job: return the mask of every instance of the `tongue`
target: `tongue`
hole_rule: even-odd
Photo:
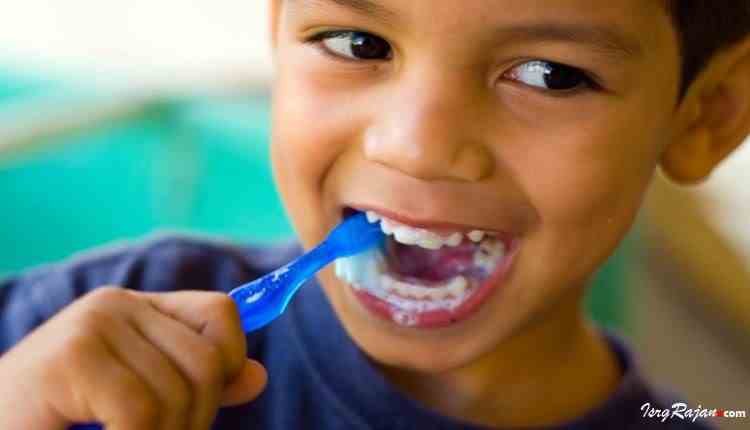
[[[415,246],[404,245],[390,238],[387,241],[387,259],[391,273],[399,276],[405,280],[416,280],[423,284],[428,281],[437,283],[449,280],[456,276],[470,271],[473,267],[473,256],[478,245],[470,242],[465,242],[455,247],[445,246],[438,250],[430,250]]]

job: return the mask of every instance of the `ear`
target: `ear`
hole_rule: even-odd
[[[668,176],[679,183],[695,183],[706,179],[718,164],[740,145],[750,133],[750,37],[715,55],[692,85],[681,104],[677,114],[677,128],[671,141],[662,154],[661,167]]]

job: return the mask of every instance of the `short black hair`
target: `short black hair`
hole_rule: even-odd
[[[750,35],[750,0],[666,0],[668,9],[672,16],[680,37],[682,59],[681,92],[684,95],[690,85],[715,54]]]

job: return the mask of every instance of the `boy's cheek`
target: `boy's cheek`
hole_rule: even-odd
[[[330,91],[317,85],[315,81],[307,78],[292,76],[282,72],[277,79],[274,89],[274,145],[281,146],[284,153],[298,168],[310,175],[320,175],[331,162],[351,145],[360,140],[359,134],[365,125],[366,112],[362,111],[363,102],[357,103],[358,94],[346,91]]]
[[[287,78],[283,74],[277,78],[274,92],[272,149],[271,154],[275,179],[283,201],[300,238],[308,248],[323,239],[330,228],[331,214],[325,212],[334,206],[324,191],[336,186],[330,183],[329,172],[341,162],[344,154],[358,142],[356,114],[345,105],[336,101],[302,79]]]
[[[577,273],[579,278],[587,277],[612,251],[631,226],[657,164],[659,143],[662,138],[656,124],[642,128],[632,127],[631,120],[646,123],[651,120],[623,111],[610,121],[602,120],[576,129],[555,130],[557,141],[542,145],[530,145],[523,155],[516,158],[511,167],[519,175],[521,186],[540,215],[539,228],[532,232],[523,246],[533,247],[533,258],[563,270]]]

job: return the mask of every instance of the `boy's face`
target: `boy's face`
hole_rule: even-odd
[[[273,162],[279,189],[299,236],[307,248],[319,243],[350,209],[372,211],[412,227],[426,227],[419,235],[405,226],[399,242],[427,238],[421,245],[403,245],[391,238],[379,273],[354,287],[336,277],[331,267],[321,274],[322,285],[340,319],[355,341],[369,354],[382,363],[432,371],[465,365],[505,340],[544,321],[559,321],[575,315],[585,281],[611,253],[630,226],[665,145],[669,142],[679,84],[679,55],[676,33],[660,0],[466,0],[459,2],[448,0],[275,0],[274,7],[276,78],[274,90]],[[463,233],[458,247],[444,242],[434,251],[436,236],[447,240],[454,232]],[[476,229],[488,233],[477,243],[465,234]],[[476,259],[489,250],[489,263]]]

